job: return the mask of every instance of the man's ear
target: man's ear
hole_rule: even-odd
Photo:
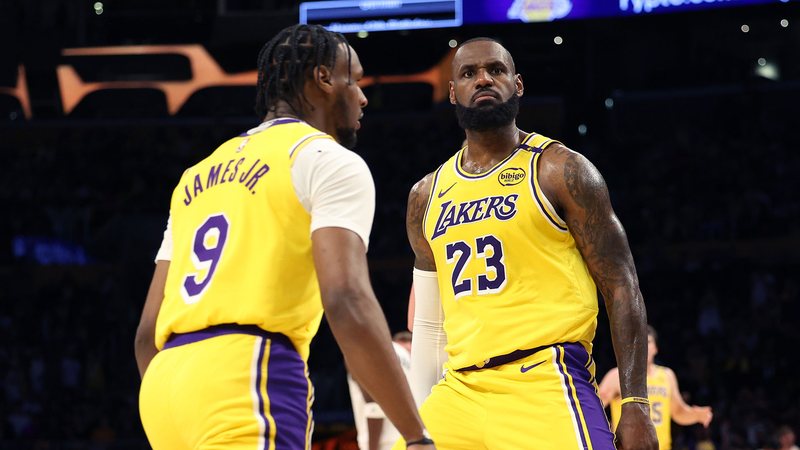
[[[450,80],[449,85],[449,100],[451,104],[455,105],[456,103],[456,99],[454,89],[454,82]]]
[[[521,97],[523,95],[524,91],[524,85],[522,80],[522,76],[520,74],[516,74],[516,78],[515,83],[516,87],[517,95]]]
[[[323,92],[332,93],[333,91],[332,71],[327,66],[321,65],[313,68],[314,82]]]

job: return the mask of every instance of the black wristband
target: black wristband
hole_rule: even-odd
[[[411,441],[406,443],[406,448],[407,448],[413,445],[430,445],[434,444],[434,442],[431,438],[427,437],[424,437],[420,439],[415,441]]]

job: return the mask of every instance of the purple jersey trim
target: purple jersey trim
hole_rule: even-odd
[[[563,347],[559,346],[555,346],[556,354],[556,364],[565,382],[566,387],[572,413],[576,420],[583,449],[588,449],[587,441],[587,437],[582,424],[579,410],[574,398],[572,384],[569,380],[566,369],[565,364],[562,365],[561,360],[561,356],[564,351]]]
[[[310,444],[311,399],[310,388],[305,363],[294,349],[279,345],[271,345],[267,371],[267,385],[266,389],[270,404],[270,415],[274,418],[275,428],[275,450],[298,450],[307,449]]]
[[[316,133],[305,137],[295,144],[291,150],[289,154],[289,159],[293,158],[296,151],[304,146],[306,143],[315,138],[325,137],[325,133]]]
[[[584,447],[586,448],[586,439],[590,442],[595,450],[614,450],[614,436],[611,431],[600,400],[594,387],[591,374],[583,361],[587,360],[591,363],[591,358],[586,350],[581,344],[573,343],[568,343],[561,346],[556,346],[556,351],[564,354],[564,361],[563,368],[560,362],[560,356],[557,360],[558,367],[564,376],[572,377],[572,383],[567,383],[572,408],[578,420]],[[588,434],[587,436],[580,422],[580,416],[572,395],[572,385],[575,389],[575,393],[582,412]]]
[[[294,347],[289,338],[282,334],[267,331],[255,325],[222,324],[209,327],[201,330],[185,333],[173,333],[168,339],[163,348],[164,350],[175,347],[192,343],[219,336],[233,334],[246,334],[259,336],[281,342],[288,345],[293,349]]]
[[[435,195],[435,190],[438,184],[438,180],[444,164],[441,164],[434,173],[433,182],[432,180],[431,190],[428,197],[424,214],[422,223],[423,225],[423,236],[430,242],[430,238],[427,235],[425,230],[427,221],[428,214]]]
[[[513,362],[534,354],[551,346],[549,345],[523,350],[516,350],[508,354],[497,356],[490,358],[483,366],[474,365],[458,369],[459,372],[488,369]]]
[[[514,156],[520,149],[524,150],[532,148],[526,144],[537,134],[535,133],[531,133],[503,160],[495,165],[492,169],[485,173],[477,174],[471,174],[465,171],[461,167],[461,163],[464,151],[467,147],[465,147],[459,150],[457,158],[455,160],[455,169],[458,175],[470,180],[476,180],[484,178],[494,173]]]
[[[273,126],[291,123],[301,122],[301,120],[294,118],[280,118],[276,119],[273,119],[269,125],[265,128],[258,131],[260,132],[265,130]],[[249,131],[244,132],[237,137],[246,137],[250,136]]]
[[[459,151],[457,158],[455,160],[455,169],[458,175],[468,180],[477,180],[485,178],[493,174],[501,167],[506,164],[509,160],[515,156],[520,147],[518,146],[509,155],[487,172],[479,174],[472,174],[465,171],[461,168],[461,164],[463,157],[463,149]]]

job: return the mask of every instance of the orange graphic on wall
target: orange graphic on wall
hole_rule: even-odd
[[[28,120],[32,117],[32,113],[30,99],[27,86],[24,66],[19,65],[16,84],[14,87],[0,87],[0,94],[5,94],[13,96],[19,101],[25,116]]]
[[[203,46],[196,45],[162,46],[131,46],[64,49],[63,56],[91,56],[161,54],[176,54],[185,56],[190,62],[192,78],[188,80],[166,81],[114,81],[84,82],[72,65],[58,65],[57,73],[64,112],[69,114],[85,96],[92,92],[104,89],[137,89],[146,88],[157,89],[163,92],[167,101],[167,108],[170,114],[175,114],[193,93],[206,87],[252,85],[256,84],[257,74],[256,70],[235,74],[225,73]]]
[[[67,63],[57,66],[57,75],[64,114],[70,114],[81,101],[90,93],[106,89],[156,89],[165,94],[169,114],[174,115],[196,91],[209,87],[232,86],[253,86],[257,81],[257,70],[233,74],[225,72],[203,46],[196,44],[189,45],[161,45],[82,48],[63,49],[63,56],[103,56],[171,54],[182,55],[190,61],[191,78],[187,80],[105,81],[84,81],[73,66]],[[438,102],[447,98],[450,75],[450,66],[455,50],[450,50],[441,61],[426,71],[414,74],[368,76],[361,80],[360,85],[364,87],[376,84],[411,83],[426,83],[431,85],[433,89],[432,100]],[[18,83],[17,90],[25,88],[24,79]],[[26,115],[30,115],[29,101]]]

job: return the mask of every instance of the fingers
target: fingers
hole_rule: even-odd
[[[713,418],[713,414],[710,409],[709,410],[703,423],[704,425],[704,427],[708,428],[709,425]]]
[[[709,425],[713,418],[713,412],[711,407],[697,407],[699,414],[699,418],[698,422],[702,424],[707,429]]]

